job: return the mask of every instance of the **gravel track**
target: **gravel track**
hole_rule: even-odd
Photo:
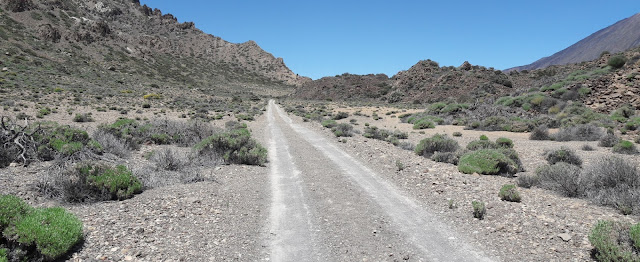
[[[295,123],[271,100],[267,113],[272,136],[270,143],[272,178],[274,192],[272,212],[272,224],[272,234],[278,236],[273,239],[271,258],[277,261],[292,261],[327,260],[327,255],[335,260],[380,260],[411,259],[417,261],[492,261],[471,246],[456,232],[410,198],[405,196],[393,186],[367,167],[320,135]],[[282,173],[289,172],[293,183],[280,184]],[[318,243],[309,230],[319,226],[317,234],[326,240]],[[327,249],[329,254],[307,257],[309,247],[320,254]],[[289,186],[289,193],[283,198],[281,192],[283,186]],[[312,192],[307,197],[302,191]],[[293,253],[281,254],[288,249]],[[285,169],[280,168],[287,162]],[[365,222],[372,219],[371,223]]]

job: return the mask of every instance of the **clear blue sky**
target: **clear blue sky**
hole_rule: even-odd
[[[365,1],[333,0],[312,1],[302,0],[232,0],[228,1],[200,0],[179,1],[173,0],[142,0],[141,3],[175,15],[180,22],[193,21],[200,30],[238,44],[252,39],[265,50],[277,57],[282,57],[289,68],[296,73],[316,79],[325,76],[331,76],[347,72],[355,74],[384,73],[391,76],[401,70],[406,70],[420,60],[429,59],[439,62],[441,66],[458,66],[466,60],[473,64],[502,69],[527,64],[561,50],[603,28],[640,11],[640,0],[585,0],[581,1],[547,0],[529,1],[511,0],[495,1],[491,0],[449,1],[387,1],[369,0]]]

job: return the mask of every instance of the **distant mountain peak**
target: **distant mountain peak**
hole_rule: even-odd
[[[640,46],[640,13],[619,21],[612,25],[598,31],[570,46],[550,56],[542,58],[530,64],[511,68],[504,71],[521,70],[530,70],[544,68],[553,65],[562,65],[593,60],[599,57],[604,52],[616,53]]]

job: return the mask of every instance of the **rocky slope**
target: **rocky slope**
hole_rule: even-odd
[[[326,99],[335,100],[344,99],[372,101],[383,101],[391,103],[402,102],[420,103],[438,101],[450,98],[457,100],[469,100],[473,97],[482,97],[487,95],[506,94],[511,90],[512,85],[508,76],[500,71],[479,66],[474,66],[466,62],[458,68],[452,67],[440,67],[436,61],[424,60],[419,62],[406,71],[402,71],[390,78],[383,74],[373,75],[359,75],[345,74],[333,77],[327,77],[304,84],[295,90],[294,97],[306,99]]]
[[[174,16],[141,4],[136,0],[103,0],[99,1],[59,0],[0,0],[0,36],[5,41],[0,41],[0,47],[7,55],[0,60],[8,70],[15,70],[19,74],[21,69],[30,68],[53,77],[72,79],[85,84],[108,85],[116,81],[126,85],[157,81],[161,83],[192,87],[206,87],[219,85],[276,84],[284,86],[301,85],[308,78],[301,77],[289,70],[282,60],[263,50],[253,41],[235,44],[202,32],[191,22],[179,23]]]
[[[518,70],[527,70],[544,68],[553,65],[563,65],[567,64],[593,60],[599,57],[601,53],[606,51],[612,53],[621,52],[636,47],[640,46],[640,13],[622,20],[610,26],[598,31],[565,49],[550,56],[538,60],[528,65],[512,68],[505,71]]]

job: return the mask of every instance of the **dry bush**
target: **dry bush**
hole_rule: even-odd
[[[603,129],[592,124],[583,124],[579,125],[560,129],[553,137],[557,141],[596,141],[600,139],[604,134]]]
[[[108,153],[112,154],[121,158],[128,158],[130,155],[130,151],[125,142],[116,137],[109,133],[102,130],[97,130],[92,137],[99,143],[103,146],[104,153]]]

